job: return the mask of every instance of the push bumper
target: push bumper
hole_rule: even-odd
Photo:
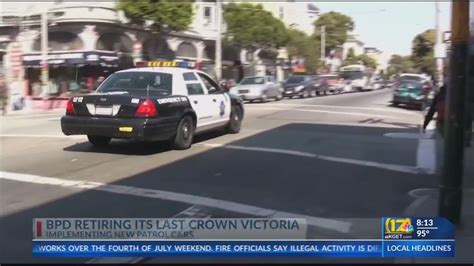
[[[152,141],[167,140],[174,136],[176,133],[178,121],[165,121],[159,118],[154,119],[138,118],[128,118],[130,119],[116,118],[88,117],[82,116],[74,116],[66,115],[61,118],[61,126],[62,132],[66,135],[87,135],[102,136],[114,138],[131,139],[143,141]]]

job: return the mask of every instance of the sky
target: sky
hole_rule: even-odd
[[[411,52],[411,46],[413,38],[418,34],[430,28],[435,28],[435,2],[412,2],[408,1],[392,2],[378,1],[380,2],[361,2],[357,1],[351,2],[329,2],[311,1],[319,8],[321,13],[332,11],[343,13],[351,17],[355,23],[355,28],[354,33],[359,35],[358,38],[365,43],[365,47],[375,47],[385,53],[392,54],[409,55]],[[440,26],[443,32],[450,29],[450,23],[451,3],[447,1],[440,1]]]

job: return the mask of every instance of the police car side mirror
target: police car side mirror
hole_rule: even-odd
[[[209,91],[209,94],[218,94],[223,92],[225,90],[221,88],[222,87],[214,88],[216,87],[211,87]]]

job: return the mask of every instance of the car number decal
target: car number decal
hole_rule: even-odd
[[[167,98],[157,99],[158,104],[173,103],[183,102],[187,101],[187,98],[185,97],[173,97],[171,98]]]

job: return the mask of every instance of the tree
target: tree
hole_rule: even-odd
[[[289,41],[287,30],[283,22],[276,18],[269,12],[264,10],[261,4],[255,5],[248,3],[230,3],[224,6],[224,19],[228,28],[224,36],[224,40],[230,44],[239,47],[244,48],[250,51],[256,51],[257,49],[270,48],[276,48],[284,46]]]
[[[350,48],[348,51],[347,55],[345,60],[343,61],[342,66],[345,66],[354,64],[358,64],[359,59],[358,58],[355,54],[355,52],[353,48]]]
[[[362,54],[357,57],[357,58],[364,66],[369,67],[375,69],[376,69],[378,64],[376,60],[375,59],[371,57],[366,54]]]
[[[390,76],[395,75],[402,73],[413,72],[414,70],[414,64],[410,57],[411,56],[392,55],[391,58],[388,63],[389,63],[387,74],[388,75]]]
[[[411,59],[413,60],[415,68],[420,72],[425,73],[429,75],[434,75],[435,71],[435,67],[434,48],[436,36],[436,31],[433,29],[429,29],[415,36],[412,43],[412,52]]]
[[[288,32],[289,40],[286,46],[290,57],[296,56],[305,58],[305,65],[308,72],[315,72],[320,65],[320,43],[316,41],[308,36],[303,32],[291,28]]]
[[[174,31],[182,31],[187,29],[192,22],[194,13],[193,8],[194,3],[190,1],[178,1],[162,0],[158,1],[154,0],[142,0],[138,1],[124,0],[119,0],[116,5],[116,8],[123,11],[125,16],[129,19],[131,24],[138,26],[144,26],[146,21],[151,23],[150,28],[154,33],[164,33]]]
[[[322,14],[314,23],[315,29],[314,34],[314,38],[320,39],[321,35],[321,26],[325,26],[325,40],[326,54],[341,45],[346,41],[348,36],[348,32],[353,31],[355,26],[352,18],[346,15],[336,12],[332,11],[327,13]]]

